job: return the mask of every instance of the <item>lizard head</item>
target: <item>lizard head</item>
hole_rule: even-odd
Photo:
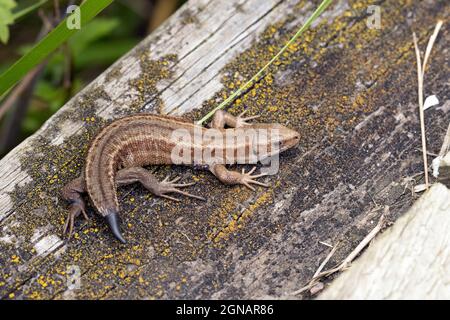
[[[300,139],[300,134],[296,131],[285,126],[280,124],[270,124],[258,124],[254,126],[258,131],[257,137],[257,141],[254,140],[253,147],[253,151],[257,154],[259,159],[274,156],[289,149],[296,147],[299,143]]]
[[[274,141],[278,144],[279,152],[282,152],[295,147],[299,144],[300,139],[300,135],[298,132],[283,125],[278,124],[276,127],[277,128],[279,133],[278,136],[278,141]]]

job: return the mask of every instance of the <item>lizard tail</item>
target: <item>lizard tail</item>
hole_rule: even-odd
[[[117,239],[124,244],[126,244],[126,240],[123,237],[120,231],[119,223],[119,219],[118,215],[116,211],[111,211],[113,212],[108,213],[105,217],[110,228],[112,232]]]

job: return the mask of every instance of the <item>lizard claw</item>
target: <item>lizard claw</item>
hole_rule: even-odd
[[[169,174],[168,177],[167,175],[161,183],[173,183],[181,179],[182,178],[178,176],[171,180],[169,180],[170,176]]]
[[[249,110],[247,109],[242,112],[236,117],[236,127],[241,127],[246,125],[250,125],[247,121],[260,117],[260,115],[256,115],[247,117],[243,117],[243,115]]]
[[[181,177],[177,177],[171,180],[169,180],[169,176],[167,176],[159,185],[157,193],[157,195],[174,201],[181,201],[178,199],[167,195],[167,193],[177,193],[182,195],[200,200],[206,201],[207,200],[203,197],[194,195],[184,191],[177,189],[180,188],[190,186],[195,184],[195,182],[187,183],[174,183],[177,182],[180,178]]]
[[[256,169],[256,167],[253,167],[250,171],[246,173],[244,168],[243,170],[242,168],[241,178],[240,179],[240,183],[248,188],[253,191],[255,191],[255,188],[250,184],[253,184],[265,187],[269,187],[269,185],[255,180],[254,179],[265,176],[267,176],[267,173],[263,173],[255,175],[251,175]]]
[[[86,213],[84,202],[75,202],[71,204],[63,229],[63,234],[64,236],[67,232],[68,234],[68,239],[69,241],[73,233],[74,223],[75,218],[76,218],[81,214],[83,214],[83,216],[86,220],[90,220],[89,219]]]

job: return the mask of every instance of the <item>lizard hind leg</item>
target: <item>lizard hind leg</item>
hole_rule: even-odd
[[[147,170],[141,167],[130,167],[128,168],[124,168],[118,171],[115,179],[118,186],[122,186],[134,183],[139,182],[149,191],[158,196],[177,201],[181,201],[180,200],[167,195],[166,193],[178,193],[190,197],[198,199],[205,200],[204,198],[190,194],[186,192],[176,189],[179,187],[185,187],[195,184],[191,183],[182,184],[176,183],[180,178],[176,178],[170,181],[168,177],[161,182],[160,182]],[[120,230],[118,213],[116,209],[107,209],[105,216],[107,222],[113,235],[122,243],[126,245],[126,241],[123,237]]]
[[[159,182],[156,177],[147,170],[141,167],[132,167],[119,170],[116,177],[116,181],[118,185],[124,185],[136,182],[140,182],[145,188],[155,195],[172,200],[176,201],[180,201],[180,200],[166,194],[171,193],[175,193],[183,195],[189,197],[201,200],[206,200],[205,198],[191,194],[187,192],[177,189],[193,185],[196,182],[190,183],[175,183],[180,179],[179,177],[169,180],[169,177],[166,177],[163,181]]]
[[[74,225],[74,221],[81,213],[86,220],[89,219],[86,213],[86,207],[85,202],[82,197],[82,193],[86,193],[86,187],[84,178],[85,177],[81,176],[69,182],[62,190],[62,197],[66,200],[70,202],[70,204],[66,220],[63,229],[63,235],[68,234],[68,240],[70,239],[73,233]]]

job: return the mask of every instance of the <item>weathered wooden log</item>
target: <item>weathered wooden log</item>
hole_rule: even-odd
[[[325,292],[320,295],[319,299],[450,299],[450,241],[450,192],[444,185],[437,183],[417,201],[407,213],[396,221],[393,227],[388,230],[376,239],[360,259],[353,264],[350,269],[337,278]]]
[[[209,173],[181,167],[158,167],[156,173],[161,178],[169,173],[181,175],[184,181],[199,181],[189,192],[209,197],[206,203],[187,200],[178,204],[150,196],[139,184],[121,188],[119,194],[124,235],[131,244],[124,246],[114,241],[103,222],[89,207],[90,222],[77,221],[77,235],[67,244],[61,236],[67,205],[60,197],[61,186],[80,174],[90,139],[108,122],[127,114],[146,112],[183,115],[197,121],[270,60],[313,11],[319,2],[291,0],[239,1],[198,0],[188,2],[159,28],[72,99],[39,130],[0,161],[0,297],[24,299],[105,298],[239,298],[282,297],[307,283],[330,249],[321,243],[343,243],[329,264],[341,261],[371,229],[381,213],[378,208],[387,205],[391,208],[387,219],[394,221],[413,204],[412,177],[422,171],[416,88],[416,71],[411,29],[416,31],[423,46],[438,17],[448,17],[449,7],[443,2],[413,1],[381,1],[381,24],[379,29],[367,24],[370,14],[365,1],[336,1],[298,42],[290,48],[261,81],[232,104],[228,111],[236,113],[248,108],[250,114],[261,114],[259,121],[282,123],[301,131],[301,147],[281,157],[279,173],[264,180],[273,186],[252,192],[244,188],[223,186]],[[438,151],[450,117],[448,105],[448,32],[444,30],[434,46],[425,88],[438,96],[442,104],[426,112],[427,135],[431,152]]]

